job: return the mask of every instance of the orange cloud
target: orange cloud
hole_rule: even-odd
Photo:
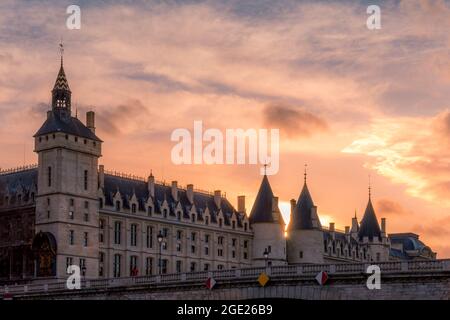
[[[365,137],[355,140],[347,147],[342,150],[346,153],[363,154],[373,158],[365,164],[379,173],[389,178],[394,182],[406,185],[408,193],[413,196],[448,207],[450,207],[450,148],[448,132],[448,122],[450,111],[446,110],[433,117],[403,117],[376,119],[372,123],[370,133]]]

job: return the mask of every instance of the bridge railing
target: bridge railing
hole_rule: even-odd
[[[104,289],[120,287],[126,287],[152,285],[163,286],[169,284],[195,283],[200,284],[205,282],[208,277],[213,277],[216,281],[222,281],[238,279],[255,279],[263,272],[267,272],[272,279],[280,279],[298,276],[305,276],[313,278],[321,271],[325,271],[331,274],[358,274],[365,273],[367,268],[371,264],[375,264],[379,266],[382,273],[392,274],[399,273],[445,272],[450,273],[450,259],[445,260],[415,261],[399,261],[375,263],[325,264],[308,264],[265,267],[258,267],[209,271],[142,276],[100,279],[89,280],[85,279],[81,281],[81,287],[91,289]],[[35,283],[24,285],[0,286],[0,295],[7,293],[21,295],[61,291],[67,290],[65,279],[59,282],[45,283]]]

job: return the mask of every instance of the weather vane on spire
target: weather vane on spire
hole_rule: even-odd
[[[267,160],[264,164],[264,175],[266,175],[267,165],[268,167],[267,162]]]
[[[304,183],[306,183],[307,177],[307,165],[305,162],[304,169]]]
[[[64,49],[63,39],[61,38],[60,42],[59,47],[61,62],[61,66],[63,65],[63,61]]]
[[[368,188],[369,194],[369,200],[371,197],[371,174],[368,175],[369,184]]]

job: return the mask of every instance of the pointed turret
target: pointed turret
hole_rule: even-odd
[[[316,209],[308,188],[306,181],[306,171],[305,174],[304,184],[302,190],[300,194],[297,202],[293,210],[288,230],[292,230],[296,229],[299,230],[316,229],[320,229],[321,227],[320,221],[317,214]]]
[[[371,241],[376,237],[381,239],[381,231],[371,200],[370,193],[369,196],[369,200],[362,220],[359,228],[358,237],[362,240],[365,236]]]
[[[249,217],[250,224],[254,232],[254,239],[252,249],[252,258],[254,266],[275,265],[284,265],[286,262],[286,242],[284,234],[285,230],[285,224],[278,206],[278,198],[274,196],[272,189],[268,180],[267,175],[264,175],[256,198]]]
[[[291,211],[291,217],[287,234],[287,257],[288,263],[296,264],[299,263],[323,263],[323,250],[323,232],[317,213],[317,207],[315,206],[308,188],[306,180],[306,166],[305,164],[304,184],[297,202],[293,201],[290,204],[294,206]]]
[[[52,110],[57,112],[69,118],[71,114],[71,93],[67,79],[64,69],[63,60],[63,47],[60,43],[61,57],[61,63],[59,71],[52,92]]]
[[[276,222],[284,225],[284,221],[279,210],[278,205],[274,205],[274,195],[266,174],[263,178],[258,193],[251,211],[249,219],[251,224],[258,223],[271,223]]]

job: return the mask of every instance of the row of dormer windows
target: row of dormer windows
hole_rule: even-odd
[[[156,213],[153,206],[147,206],[147,215],[152,216],[155,214],[161,215],[166,219],[169,215],[169,210],[166,208],[162,209],[162,213]],[[120,212],[124,209],[121,200],[116,200],[114,206],[115,211]],[[135,214],[139,211],[137,203],[132,203],[129,210],[131,214]],[[191,213],[190,220],[192,223],[196,223],[198,221],[198,217],[196,213]],[[175,214],[177,220],[180,221],[182,220],[182,211],[177,210]],[[205,215],[204,220],[204,224],[209,226],[210,222],[210,217]],[[236,220],[231,220],[231,227],[233,230],[237,228]],[[217,223],[220,228],[222,228],[224,223],[223,222],[223,218],[219,218]],[[102,209],[104,206],[104,202],[103,198],[99,198],[99,207]],[[244,222],[242,227],[238,227],[244,229],[244,231],[248,231],[248,223]],[[183,217],[184,220],[188,219]]]
[[[0,206],[18,205],[22,205],[34,203],[35,201],[35,194],[33,191],[31,194],[30,192],[30,196],[27,201],[22,194],[18,194],[18,195],[10,197],[11,196],[0,196]]]

